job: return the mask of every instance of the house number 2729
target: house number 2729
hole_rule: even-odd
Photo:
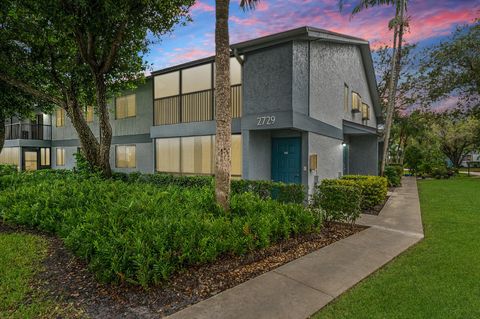
[[[257,117],[257,126],[273,125],[274,124],[276,119],[275,116],[259,116],[261,117]]]

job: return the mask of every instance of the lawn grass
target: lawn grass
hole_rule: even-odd
[[[41,261],[45,257],[47,250],[47,244],[46,240],[38,236],[31,235],[20,233],[13,233],[11,234],[0,234],[0,318],[65,318],[78,317],[79,313],[75,314],[70,307],[63,307],[48,299],[40,292],[32,288],[31,284],[35,275],[41,268]]]
[[[419,189],[425,236],[424,240],[401,255],[386,266],[342,296],[315,315],[315,319],[328,318],[480,318],[480,178],[459,177],[451,180],[427,180],[419,182]]]

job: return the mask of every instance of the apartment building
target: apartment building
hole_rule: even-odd
[[[378,143],[377,124],[382,120],[372,59],[368,41],[312,27],[304,27],[284,32],[232,45],[231,71],[232,131],[232,175],[237,178],[270,180],[305,184],[311,188],[319,179],[337,177],[343,174],[378,174]],[[111,159],[112,168],[117,171],[162,172],[187,175],[214,174],[215,114],[214,85],[215,67],[214,58],[210,57],[153,72],[143,85],[112,100],[109,106],[113,131]],[[51,115],[39,114],[35,121],[7,123],[7,140],[0,161],[16,163],[21,169],[60,168],[70,169],[76,165],[74,156],[80,145],[76,132],[63,110],[59,109]],[[91,108],[84,114],[93,131],[98,135],[98,120]]]

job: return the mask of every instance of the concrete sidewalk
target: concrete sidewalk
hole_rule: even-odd
[[[176,313],[169,317],[173,319],[188,318],[222,319],[235,318],[307,318],[341,294],[388,262],[396,256],[423,238],[423,231],[417,187],[415,178],[408,177],[403,179],[403,186],[394,191],[379,216],[363,215],[356,223],[372,227],[291,262]]]

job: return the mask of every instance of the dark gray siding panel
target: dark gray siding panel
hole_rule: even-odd
[[[243,114],[247,115],[273,112],[290,111],[292,99],[292,43],[287,43],[282,45],[250,53],[246,56],[243,68],[243,93],[244,97]]]

